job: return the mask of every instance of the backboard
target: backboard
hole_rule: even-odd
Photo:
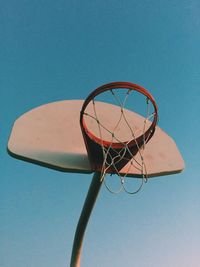
[[[17,158],[58,170],[68,172],[75,172],[90,173],[92,172],[79,123],[80,111],[83,104],[83,100],[64,100],[43,105],[31,110],[20,117],[15,121],[8,143],[8,150],[11,155]],[[147,170],[148,177],[152,177],[166,175],[181,172],[184,168],[184,162],[180,153],[173,139],[166,134],[162,129],[157,126],[154,136],[146,145],[144,152],[144,158]],[[102,117],[108,124],[112,124],[113,118],[108,116],[113,110],[119,108],[107,103],[99,102],[100,110],[102,110]],[[136,128],[145,121],[143,117],[131,111],[127,111],[128,120],[133,120]],[[124,173],[128,172],[128,176],[135,177],[141,177],[140,171],[128,164],[119,172]],[[95,131],[95,127],[91,121],[90,127]],[[140,161],[140,157],[136,156],[136,160]],[[124,132],[124,137],[126,140],[126,132]]]

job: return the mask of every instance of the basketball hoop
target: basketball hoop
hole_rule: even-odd
[[[117,193],[124,189],[125,192],[132,194],[139,192],[147,178],[180,173],[184,168],[184,161],[174,141],[170,136],[157,126],[158,116],[157,106],[155,101],[151,94],[145,89],[138,85],[127,82],[117,82],[104,85],[93,91],[85,100],[66,100],[49,103],[35,108],[20,116],[14,123],[8,143],[8,153],[13,157],[50,168],[66,172],[90,173],[94,173],[83,207],[76,229],[70,263],[70,267],[80,267],[80,263],[84,234],[96,200],[103,183],[110,192]],[[115,192],[108,185],[107,173],[118,175],[121,185],[119,190]],[[143,178],[137,181],[141,182],[137,189],[131,192],[126,189],[128,177]],[[146,107],[142,111],[140,107]]]
[[[119,175],[121,182],[121,188],[123,188],[127,191],[124,187],[124,179],[128,174],[128,170],[123,174],[123,167],[129,163],[131,167],[133,164],[137,168],[141,168],[142,178],[147,178],[148,174],[145,167],[145,160],[143,157],[142,152],[145,148],[145,144],[150,140],[154,133],[158,119],[158,111],[156,103],[151,94],[145,89],[138,85],[127,82],[116,82],[103,85],[92,92],[85,100],[82,107],[80,117],[80,122],[81,128],[92,170],[96,172],[101,172],[102,179],[104,179],[106,173]],[[147,108],[147,113],[139,130],[134,128],[134,121],[130,121],[129,110],[125,109],[126,102],[130,95],[133,91],[137,92],[145,97]],[[98,106],[99,102],[96,100],[97,96],[101,95],[105,92],[110,92],[110,97],[114,99],[115,105],[117,101],[117,109],[113,107],[113,119],[115,119],[117,115],[120,115],[112,129],[106,124],[103,118],[99,115]],[[123,135],[125,130],[130,132],[128,141],[123,139]],[[136,153],[140,154],[141,161],[139,164],[135,159]],[[149,102],[151,102],[153,108],[153,112],[149,113]],[[93,122],[92,127],[87,123],[88,116]],[[122,92],[124,95],[122,99],[118,96]],[[126,130],[122,128],[122,124],[126,126]],[[106,99],[110,105],[111,100]],[[94,125],[96,125],[96,129],[94,132]],[[110,114],[104,114],[105,117]],[[106,140],[104,137],[106,132]],[[92,105],[92,108],[87,108]]]

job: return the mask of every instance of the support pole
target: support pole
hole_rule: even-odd
[[[75,234],[72,252],[71,258],[70,267],[80,267],[80,260],[81,256],[83,239],[86,228],[93,208],[102,184],[101,178],[101,174],[100,172],[96,172],[95,174],[94,172],[93,178],[88,191],[87,195],[77,226]]]

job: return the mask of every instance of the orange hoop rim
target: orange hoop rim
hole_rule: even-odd
[[[144,139],[148,138],[148,142],[150,140],[154,133],[158,120],[158,108],[156,103],[152,95],[144,88],[139,85],[131,83],[132,82],[113,82],[101,86],[97,88],[92,92],[89,95],[85,100],[82,107],[80,114],[80,124],[82,132],[87,136],[94,142],[102,146],[107,147],[111,147],[116,149],[120,149],[124,147],[124,144],[128,144],[128,147],[130,147],[136,143],[141,143]],[[154,108],[154,117],[152,122],[148,129],[142,134],[135,139],[130,141],[122,142],[124,143],[118,142],[111,142],[103,140],[100,138],[94,135],[88,128],[85,122],[84,117],[84,113],[89,103],[98,95],[106,91],[112,90],[113,89],[128,89],[139,92],[140,93],[147,97],[151,102]]]

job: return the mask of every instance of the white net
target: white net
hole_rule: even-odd
[[[148,175],[147,169],[146,167],[144,153],[146,144],[151,136],[151,131],[147,137],[146,134],[147,130],[155,114],[150,104],[149,98],[142,96],[142,100],[145,112],[140,120],[140,124],[137,123],[132,119],[130,110],[126,109],[130,95],[137,94],[133,90],[127,89],[121,93],[122,90],[116,89],[110,89],[106,96],[106,101],[109,101],[109,106],[112,98],[112,102],[118,109],[113,108],[106,110],[106,107],[103,111],[98,101],[95,97],[91,102],[90,109],[85,110],[84,114],[86,122],[91,125],[92,130],[97,137],[101,146],[103,156],[103,160],[101,170],[101,178],[109,192],[116,194],[123,190],[129,194],[134,194],[139,192],[146,181],[147,183]],[[128,190],[126,186],[126,180],[129,178],[130,170],[137,169],[137,172],[140,173],[140,183],[135,190]],[[107,178],[110,172],[111,177],[115,173],[119,178],[120,184],[119,189],[113,190],[107,182]],[[131,141],[135,145],[135,149],[133,152],[130,148]],[[138,142],[138,136],[142,136],[142,144]],[[126,166],[125,171],[124,170],[124,161]],[[112,110],[115,114],[110,114]],[[108,121],[107,117],[112,117]],[[139,103],[140,107],[141,103]]]

